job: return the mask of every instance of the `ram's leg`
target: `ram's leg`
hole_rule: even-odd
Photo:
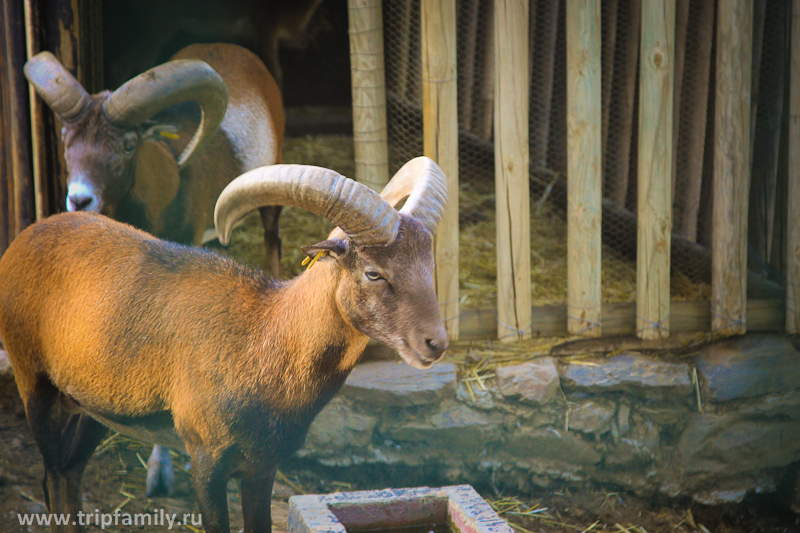
[[[266,207],[260,207],[259,210],[264,228],[264,237],[270,271],[273,278],[280,279],[280,263],[282,250],[281,249],[282,244],[279,234],[279,218],[282,208],[281,206],[268,206]]]
[[[194,485],[203,526],[205,533],[230,533],[227,502],[227,483],[230,476],[230,469],[229,462],[224,456],[216,456],[202,447],[192,446],[187,442],[187,448],[191,457]]]
[[[241,481],[241,498],[245,533],[271,533],[271,496],[276,470],[274,469],[266,474],[262,472],[255,473],[251,476],[243,477]]]
[[[174,472],[169,450],[166,446],[155,445],[148,460],[148,472],[146,482],[146,497],[173,496],[175,489],[175,479]]]
[[[65,520],[62,524],[53,523],[50,530],[54,533],[68,532],[78,533],[86,530],[79,522],[77,513],[83,510],[80,489],[80,482],[83,470],[79,469],[68,472],[64,467],[69,458],[72,447],[71,431],[68,424],[69,416],[62,408],[62,395],[47,377],[40,376],[29,390],[21,390],[25,406],[28,422],[43,458],[45,473],[43,481],[44,499],[50,513],[56,516],[56,520]]]

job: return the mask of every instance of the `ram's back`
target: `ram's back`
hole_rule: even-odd
[[[113,409],[104,399],[114,399],[113,412],[136,416],[164,410],[171,404],[170,391],[187,371],[202,375],[206,366],[242,354],[258,318],[240,319],[248,313],[256,313],[261,303],[269,298],[269,282],[259,275],[209,251],[163,242],[132,227],[95,214],[71,213],[53,216],[26,229],[14,241],[0,261],[0,335],[9,355],[22,392],[45,375],[57,388],[89,410]],[[208,354],[211,345],[221,353]]]

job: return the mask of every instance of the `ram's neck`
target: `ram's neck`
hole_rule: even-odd
[[[273,314],[281,323],[275,325],[281,328],[285,351],[287,356],[285,363],[296,377],[306,377],[313,389],[331,382],[342,381],[352,369],[366,346],[368,337],[356,330],[342,314],[336,302],[336,293],[341,273],[334,263],[319,263],[284,286],[278,302],[279,309]]]

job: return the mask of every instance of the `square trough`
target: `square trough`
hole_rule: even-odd
[[[456,533],[513,533],[511,528],[469,484],[436,488],[421,487],[405,489],[390,489],[314,495],[295,496],[289,499],[289,533],[350,533],[383,530],[414,530],[427,527],[437,532],[446,530]]]

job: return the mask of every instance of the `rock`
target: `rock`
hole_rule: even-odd
[[[472,396],[467,388],[466,384],[462,382],[458,386],[456,397],[457,400],[473,408],[489,411],[493,410],[495,408],[495,404],[491,390],[485,391],[474,385],[472,387]]]
[[[691,417],[677,447],[681,460],[682,469],[691,484],[698,484],[708,477],[729,477],[746,474],[751,475],[768,469],[783,468],[800,459],[800,425],[795,421],[785,421],[778,419],[744,419],[736,412],[723,414],[696,414]]]
[[[626,392],[650,398],[656,395],[673,398],[685,397],[691,394],[692,386],[689,376],[689,365],[685,363],[664,361],[633,352],[602,359],[583,360],[566,364],[561,374],[561,383],[565,390],[604,393],[615,391]]]
[[[365,449],[370,445],[375,426],[378,421],[376,417],[363,415],[354,412],[340,401],[334,400],[319,414],[310,427],[304,447],[297,453],[301,457],[312,455],[319,457],[342,453],[349,448]]]
[[[0,349],[0,381],[7,380],[13,381],[14,378],[13,369],[9,360],[6,352]]]
[[[725,401],[787,391],[800,388],[800,355],[788,338],[771,335],[747,335],[708,345],[695,359],[698,370],[705,380],[705,399],[716,401]]]
[[[438,412],[423,422],[413,422],[397,426],[389,426],[384,428],[386,436],[393,441],[410,443],[414,445],[421,445],[435,451],[435,455],[461,454],[465,453],[472,454],[479,452],[490,442],[499,438],[500,431],[496,420],[492,421],[489,416],[481,412],[473,410],[461,404],[456,405]]]
[[[611,421],[615,414],[617,408],[613,404],[603,403],[592,401],[586,401],[571,408],[569,415],[569,429],[599,436],[607,432],[611,429]]]
[[[25,514],[43,514],[47,513],[46,506],[40,502],[26,501],[22,506]]]
[[[407,365],[393,362],[375,362],[357,365],[348,378],[339,395],[357,402],[369,402],[369,405],[385,407],[389,406],[404,407],[439,404],[440,400],[454,398],[456,390],[456,377],[455,368],[452,363],[439,363],[426,370],[418,370]]]
[[[622,402],[619,406],[617,413],[617,425],[618,435],[623,436],[629,432],[630,428],[630,413],[631,411],[630,406]]]
[[[497,368],[496,373],[499,390],[504,397],[518,400],[524,403],[533,404],[547,403],[555,400],[560,386],[559,375],[555,364],[555,360],[551,357],[542,357],[531,361],[516,365]]]
[[[14,449],[20,449],[24,448],[24,444],[22,440],[18,437],[14,437],[11,441],[10,443],[10,447]]]
[[[523,428],[514,433],[505,448],[507,452],[522,458],[528,457],[532,459],[547,460],[555,460],[574,465],[587,466],[598,463],[602,458],[598,452],[588,443],[577,437],[549,428],[542,430],[531,430]]]
[[[655,457],[652,448],[645,443],[636,439],[622,438],[609,451],[605,458],[605,467],[612,468],[624,467],[628,468],[645,466],[654,461]]]

